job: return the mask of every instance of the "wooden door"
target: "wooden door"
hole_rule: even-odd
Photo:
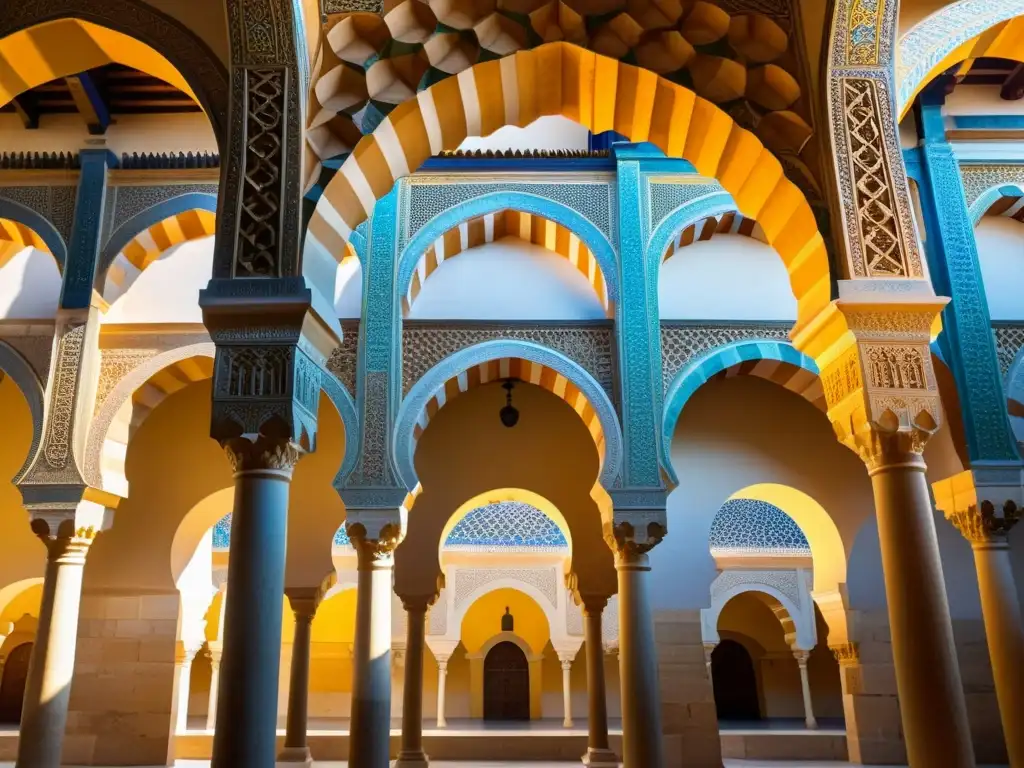
[[[15,724],[20,723],[23,699],[29,664],[33,643],[25,643],[14,648],[10,653],[3,668],[3,676],[0,682],[0,723]]]
[[[493,647],[484,659],[484,720],[530,720],[530,691],[529,668],[525,653],[513,642],[501,642]]]

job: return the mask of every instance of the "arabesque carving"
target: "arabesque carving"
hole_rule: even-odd
[[[982,501],[979,508],[977,504],[966,508],[946,513],[946,517],[972,545],[982,545],[1000,542],[1005,543],[1006,537],[1022,516],[1022,511],[1013,500],[1008,500],[1001,507],[1000,514],[996,515],[996,506],[991,501]]]

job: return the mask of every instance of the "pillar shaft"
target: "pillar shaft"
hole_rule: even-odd
[[[617,756],[610,750],[608,732],[606,690],[602,622],[602,617],[605,601],[601,600],[596,605],[584,603],[583,611],[585,626],[585,656],[588,692],[588,750],[581,760],[584,764],[601,768],[618,766]]]
[[[291,469],[244,468],[248,459],[235,459],[238,470],[235,475],[235,498],[231,530],[231,556],[229,560],[228,582],[231,598],[225,605],[224,635],[216,725],[211,768],[273,768],[275,764],[279,670],[282,635],[281,605],[283,601],[288,498]]]
[[[426,626],[426,602],[405,603],[407,614],[407,635],[405,676],[403,693],[402,738],[401,750],[395,766],[428,766],[428,760],[422,745],[422,720],[423,666]]]
[[[1005,540],[988,543],[975,543],[973,546],[987,640],[1000,714],[1010,765],[1014,768],[1024,765],[1024,624],[1012,569],[1008,544]]]
[[[24,695],[16,768],[57,768],[61,762],[61,754],[74,666],[84,565],[91,538],[77,535],[62,535],[54,539],[42,538],[47,546],[47,558],[37,634],[31,654]]]
[[[442,728],[447,727],[447,723],[445,714],[446,694],[446,683],[448,659],[439,659],[437,660],[438,666],[437,712],[437,727]]]
[[[956,656],[949,611],[924,464],[919,453],[907,451],[888,455],[870,468],[875,500],[900,709],[909,762],[913,766],[941,766],[945,768],[973,768],[975,764],[959,667]]]
[[[816,729],[818,726],[814,714],[808,672],[809,651],[796,651],[794,655],[798,664],[800,676],[802,696],[805,715],[805,723],[808,729]]]
[[[353,653],[354,657],[349,763],[352,768],[386,768],[389,764],[389,749],[391,714],[391,601],[393,562],[393,543],[389,547],[382,541],[351,537],[358,554],[357,612]]]
[[[619,610],[620,676],[623,729],[623,768],[664,768],[661,720],[661,707],[657,671],[657,651],[655,643],[653,621],[645,578],[650,569],[648,555],[628,546],[617,549],[615,560],[618,577]]]
[[[288,593],[295,621],[290,669],[284,750],[278,757],[278,761],[287,762],[310,762],[311,758],[307,743],[308,701],[310,668],[311,636],[311,626],[317,607],[317,597],[298,597]]]
[[[568,660],[561,660],[562,678],[563,706],[563,727],[570,728],[574,725],[572,717],[571,704],[571,673],[572,659]]]
[[[221,651],[211,649],[210,653],[211,667],[211,677],[208,704],[206,727],[207,730],[214,731],[216,726],[216,718],[218,703],[219,691],[220,673]]]
[[[192,663],[191,658],[186,658],[179,662],[177,666],[178,684],[178,695],[176,719],[176,733],[184,733],[187,729]]]

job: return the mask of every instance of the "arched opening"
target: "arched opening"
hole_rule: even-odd
[[[0,680],[0,724],[20,724],[25,687],[33,644],[29,642],[17,646],[10,651],[3,666],[3,674]]]
[[[592,320],[605,318],[612,309],[605,277],[595,255],[575,232],[551,219],[514,209],[505,209],[475,217],[454,226],[432,243],[417,262],[409,287],[402,300],[404,316],[408,319],[441,319]]]
[[[61,288],[61,274],[66,249],[62,239],[50,223],[37,214],[17,204],[4,200],[0,189],[0,319],[32,319],[51,318],[56,311]]]
[[[530,719],[530,682],[529,667],[526,655],[518,645],[509,641],[503,641],[491,648],[484,659],[484,681],[483,708],[485,720],[500,721],[521,721]]]
[[[734,721],[747,722],[761,720],[757,679],[753,661],[748,650],[740,643],[734,640],[724,639],[716,647],[712,653],[712,678],[717,718],[721,721],[729,722]]]

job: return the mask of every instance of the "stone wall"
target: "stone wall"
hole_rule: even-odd
[[[107,591],[85,591],[82,600],[77,651],[63,755],[63,763],[79,765],[170,765],[173,761],[173,731],[177,697],[175,667],[175,649],[178,624],[179,596],[177,592],[140,594]]]
[[[658,653],[659,675],[666,768],[721,768],[722,758],[716,711],[711,682],[707,673],[701,631],[699,610],[659,611],[655,613],[655,637]]]

